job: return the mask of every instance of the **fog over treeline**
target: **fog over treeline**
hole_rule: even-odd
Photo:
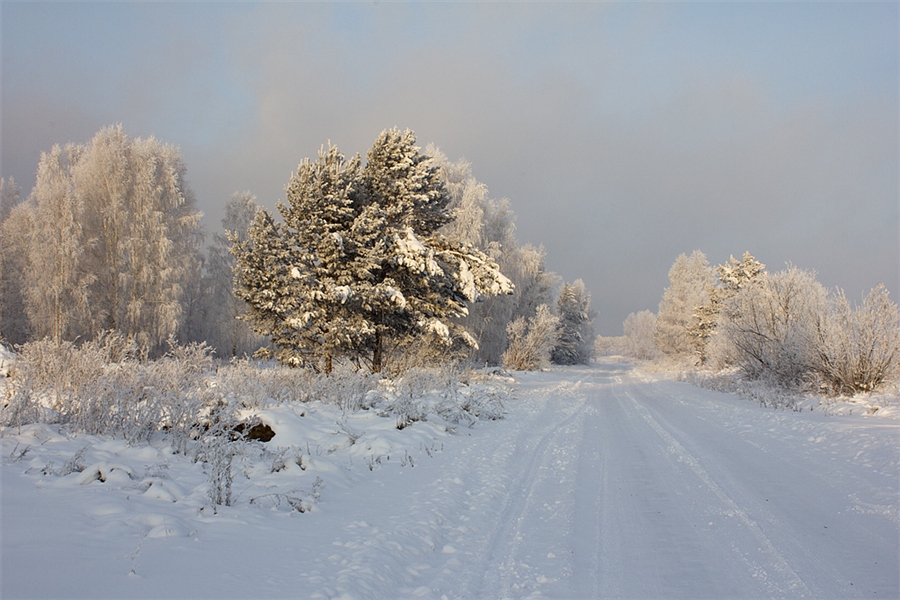
[[[465,161],[452,162],[435,146],[419,149],[412,131],[385,130],[365,158],[346,159],[335,147],[323,148],[317,160],[303,159],[286,187],[287,195],[274,218],[248,190],[232,194],[220,231],[204,232],[183,158],[176,147],[155,139],[132,138],[118,125],[103,128],[88,143],[57,145],[40,156],[35,187],[26,197],[12,180],[2,180],[0,338],[13,345],[41,339],[83,343],[113,333],[133,339],[147,357],[159,356],[175,343],[205,342],[221,357],[273,356],[286,364],[330,371],[333,361],[367,362],[374,371],[456,359],[534,369],[552,361],[563,364],[587,363],[593,341],[593,312],[584,282],[565,283],[546,268],[544,248],[518,243],[510,201],[493,198]]]

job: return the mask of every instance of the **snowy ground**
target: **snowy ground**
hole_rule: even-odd
[[[201,467],[163,446],[132,448],[120,441],[64,436],[46,425],[2,433],[2,597],[246,597],[422,597],[427,598],[590,597],[899,597],[900,586],[900,420],[894,416],[829,416],[818,411],[798,413],[765,409],[743,399],[639,373],[626,364],[606,364],[518,376],[506,419],[451,429],[434,418],[397,431],[395,421],[364,412],[344,417],[334,406],[307,406],[304,416],[283,407],[264,416],[289,447],[279,462],[252,449],[235,459],[234,506],[213,511],[207,498],[208,478]],[[313,509],[302,514],[290,509],[289,496]]]

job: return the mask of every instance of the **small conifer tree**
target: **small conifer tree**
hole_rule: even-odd
[[[579,364],[589,364],[593,342],[593,313],[590,306],[591,299],[582,280],[578,279],[572,284],[566,283],[560,292],[557,302],[557,313],[560,320],[560,328],[557,343],[552,352],[551,359],[556,364],[570,365]]]

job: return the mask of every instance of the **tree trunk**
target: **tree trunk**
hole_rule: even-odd
[[[381,326],[377,324],[376,328],[373,354],[372,369],[372,373],[380,373],[382,368],[382,356],[383,336]]]

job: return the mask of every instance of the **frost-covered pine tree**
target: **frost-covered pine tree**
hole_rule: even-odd
[[[590,307],[591,299],[590,293],[586,291],[583,280],[579,279],[571,284],[565,283],[562,288],[557,299],[557,314],[560,320],[560,328],[557,342],[551,353],[552,363],[565,365],[586,364],[590,362],[594,339],[593,322],[594,314]]]
[[[749,252],[745,252],[740,261],[731,256],[727,262],[717,267],[716,272],[718,278],[722,289],[727,291],[724,295],[734,294],[738,292],[764,272],[766,266],[757,260]]]
[[[364,206],[360,214],[361,230],[374,233],[373,239],[367,243],[364,261],[367,271],[373,275],[366,289],[370,317],[375,330],[372,346],[372,365],[375,372],[381,369],[387,344],[402,347],[421,335],[430,336],[435,344],[449,348],[456,341],[477,348],[477,342],[456,320],[468,314],[468,305],[485,297],[511,293],[514,286],[490,257],[470,244],[449,238],[441,233],[441,228],[453,220],[449,196],[439,174],[439,167],[416,146],[413,131],[392,129],[383,131],[368,154],[364,172],[365,192]]]
[[[361,315],[360,298],[355,290],[358,252],[353,230],[357,192],[360,181],[360,164],[356,157],[348,162],[335,146],[321,150],[317,162],[306,160],[300,163],[286,190],[286,202],[277,206],[284,223],[276,223],[264,208],[257,212],[246,241],[231,233],[232,249],[237,261],[235,272],[235,293],[249,305],[246,317],[257,333],[268,336],[277,349],[276,356],[280,362],[296,366],[305,365],[330,373],[335,356],[358,349],[370,332]]]
[[[430,320],[428,312],[445,316],[462,316],[464,311],[460,309],[449,315],[445,302],[454,300],[446,297],[440,287],[449,282],[437,261],[430,237],[451,220],[448,204],[450,199],[437,173],[438,167],[419,151],[412,132],[393,129],[382,132],[368,153],[364,176],[365,199],[360,215],[360,228],[371,238],[364,243],[366,270],[372,275],[363,289],[369,316],[374,328],[371,346],[373,371],[380,371],[391,345],[404,345],[414,333],[428,331],[448,341],[450,337],[449,325],[438,319]]]
[[[709,291],[714,283],[714,275],[705,255],[696,249],[689,257],[683,254],[678,257],[669,272],[670,285],[664,292],[657,315],[656,344],[660,351],[670,357],[683,360],[697,354],[703,341],[694,334],[698,322],[697,308],[709,304]]]
[[[469,245],[444,237],[438,230],[451,220],[446,192],[429,157],[420,153],[412,131],[383,131],[369,152],[363,169],[358,158],[348,161],[333,147],[322,153],[317,163],[302,162],[288,189],[288,204],[279,207],[284,223],[276,223],[266,212],[260,212],[250,231],[250,241],[233,247],[238,263],[236,282],[239,295],[251,305],[247,318],[278,347],[278,359],[289,364],[320,364],[327,372],[334,357],[345,356],[354,361],[365,360],[375,373],[384,367],[388,350],[401,348],[424,336],[447,348],[456,342],[474,344],[474,340],[454,319],[466,315],[468,304],[486,296],[511,292],[513,286],[488,256]]]

